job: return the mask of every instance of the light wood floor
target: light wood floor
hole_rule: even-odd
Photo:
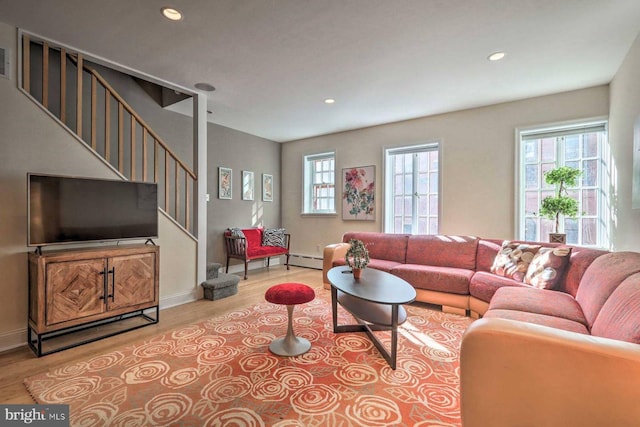
[[[264,301],[264,293],[272,285],[284,282],[300,282],[316,288],[322,286],[322,272],[318,270],[294,267],[288,272],[285,266],[278,266],[249,272],[248,280],[240,280],[238,294],[217,301],[202,300],[162,310],[159,323],[67,350],[37,358],[27,346],[5,352],[0,354],[0,404],[31,404],[35,403],[28,393],[23,383],[24,378],[103,353],[115,348],[122,347],[168,331],[178,327],[221,315],[231,311]]]

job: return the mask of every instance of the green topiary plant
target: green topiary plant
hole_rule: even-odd
[[[568,166],[563,166],[548,171],[544,173],[545,181],[551,185],[556,185],[557,192],[555,196],[551,196],[545,197],[542,201],[539,213],[541,215],[555,221],[555,233],[558,233],[560,221],[560,214],[574,219],[578,213],[578,201],[568,195],[567,187],[576,187],[577,183],[577,178],[583,173],[579,170]]]

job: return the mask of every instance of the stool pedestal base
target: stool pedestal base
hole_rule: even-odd
[[[293,318],[292,316],[295,305],[287,305],[288,315],[288,329],[285,337],[276,339],[269,345],[269,348],[272,353],[282,356],[297,356],[305,353],[310,350],[311,344],[306,338],[296,337],[293,331]]]

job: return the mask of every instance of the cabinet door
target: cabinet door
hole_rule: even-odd
[[[108,288],[112,296],[108,298],[108,309],[113,310],[153,302],[156,300],[155,280],[156,262],[156,257],[154,252],[134,255],[120,256],[109,258],[109,269],[113,271],[111,279]]]
[[[104,269],[106,264],[104,259],[90,259],[59,262],[51,262],[46,265],[46,324],[51,325],[103,313],[105,310],[104,287]]]

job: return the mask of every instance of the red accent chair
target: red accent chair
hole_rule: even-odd
[[[283,255],[286,256],[286,262],[287,270],[289,270],[289,256],[290,234],[284,233],[285,242],[283,247],[277,246],[263,246],[262,241],[264,228],[241,229],[245,237],[241,237],[233,236],[230,231],[226,231],[224,235],[227,258],[226,265],[226,272],[228,273],[230,258],[244,260],[244,279],[246,280],[248,276],[248,263],[253,260],[260,259],[267,259],[267,267],[269,267],[270,257]]]

